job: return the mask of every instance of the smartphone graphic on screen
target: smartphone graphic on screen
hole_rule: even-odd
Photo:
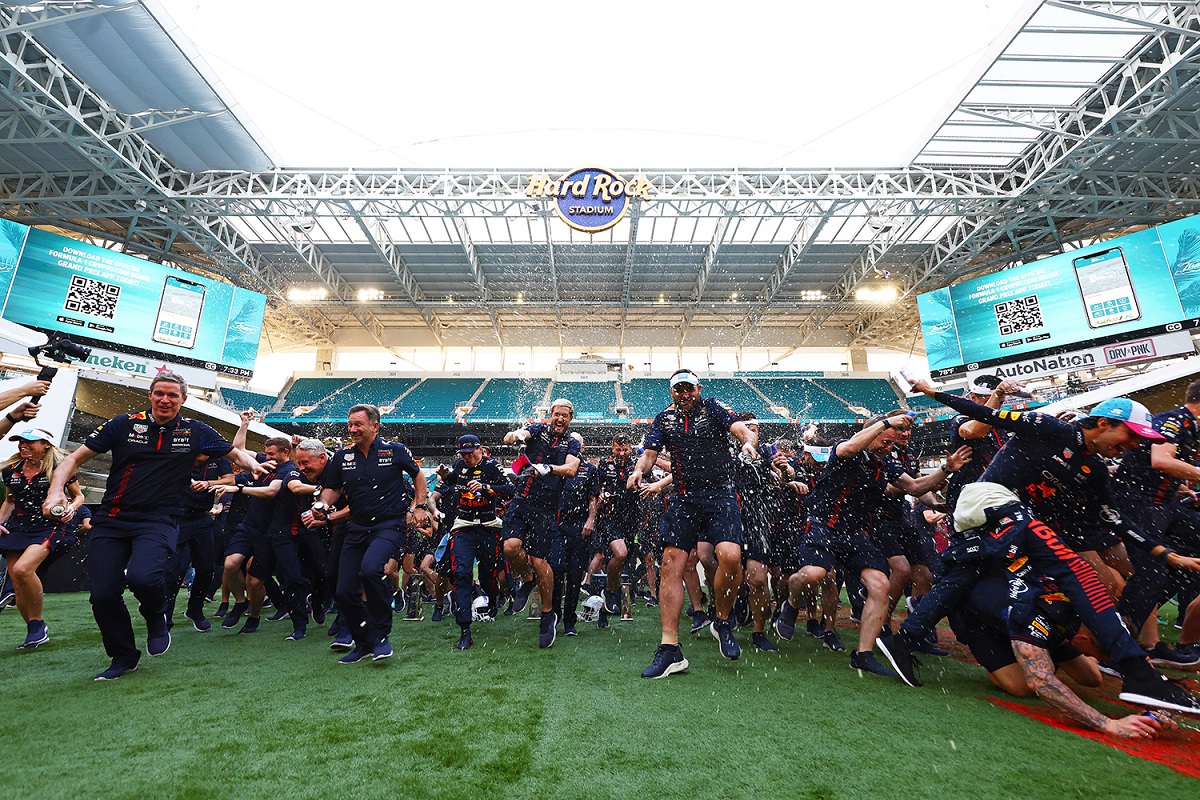
[[[170,275],[166,277],[152,336],[153,340],[160,343],[188,348],[194,348],[206,291],[205,286],[198,282]]]
[[[1125,256],[1120,247],[1115,247],[1073,260],[1075,272],[1090,327],[1098,328],[1141,318],[1141,313],[1134,292]]]

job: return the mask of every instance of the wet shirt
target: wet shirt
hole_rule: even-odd
[[[1162,505],[1174,501],[1178,490],[1184,481],[1154,469],[1151,465],[1151,448],[1154,443],[1146,440],[1137,448],[1124,454],[1115,477],[1117,491],[1125,497],[1139,505]],[[1195,466],[1200,448],[1200,432],[1197,421],[1185,406],[1155,415],[1153,419],[1153,428],[1166,438],[1166,442],[1176,446],[1175,458]]]
[[[523,453],[530,464],[521,469],[516,481],[516,497],[533,506],[549,511],[557,511],[565,478],[554,474],[542,476],[536,473],[530,465],[543,464],[560,466],[566,463],[567,455],[580,458],[582,450],[579,439],[571,435],[569,429],[560,434],[553,433],[549,426],[541,423],[532,423],[525,428],[531,435],[525,443]]]
[[[446,479],[439,487],[439,494],[447,496],[454,508],[454,527],[492,523],[497,520],[500,505],[513,494],[514,488],[500,464],[493,458],[483,457],[477,465],[469,467],[463,459],[456,461]],[[485,487],[479,493],[467,489],[469,483],[477,480]]]
[[[969,417],[1012,432],[1013,436],[994,458],[981,476],[982,481],[999,484],[1015,492],[1023,503],[1031,507],[1039,519],[1060,530],[1085,531],[1099,525],[1138,547],[1151,549],[1158,544],[1146,537],[1145,533],[1118,511],[1111,500],[1108,466],[1102,457],[1087,450],[1082,428],[1049,415],[1032,412],[996,411],[967,399],[938,392],[935,399]]]
[[[103,424],[86,439],[85,446],[97,453],[112,452],[112,466],[98,512],[99,516],[138,518],[179,514],[184,493],[189,490],[188,478],[197,454],[204,454],[212,458],[224,456],[232,450],[232,445],[206,423],[179,415],[160,426],[148,410],[114,417]]]
[[[349,505],[351,521],[361,526],[370,526],[385,520],[404,520],[413,498],[413,490],[405,476],[415,480],[419,470],[408,448],[402,443],[385,441],[376,436],[365,455],[356,445],[338,451],[327,465],[325,488],[341,489]]]
[[[946,493],[948,506],[953,509],[964,485],[978,481],[983,472],[1010,437],[1012,433],[994,427],[983,437],[976,439],[963,438],[959,432],[961,426],[974,420],[966,416],[958,415],[952,421],[953,434],[949,452],[954,452],[964,445],[971,448],[971,460],[950,476]]]
[[[10,531],[38,531],[52,529],[56,521],[43,515],[42,506],[47,496],[50,485],[50,481],[44,472],[39,472],[28,480],[22,472],[22,461],[2,469],[2,478],[7,491],[7,500],[13,503],[14,508],[7,521],[2,524]],[[77,483],[77,478],[73,475],[66,483]]]
[[[559,525],[580,526],[586,521],[590,511],[591,498],[600,496],[599,467],[588,461],[582,461],[575,476],[568,478],[564,485],[559,506]]]
[[[232,473],[232,468],[227,458],[220,458],[210,459],[202,464],[194,465],[190,474],[190,480],[199,481],[216,482],[222,477]],[[183,511],[186,516],[194,517],[206,515],[213,506],[213,493],[206,491],[201,492],[191,491],[190,486],[183,496]],[[233,495],[224,495],[229,498]]]
[[[273,499],[269,524],[269,532],[273,534],[283,533],[293,535],[297,534],[302,528],[297,511],[298,506],[304,499],[288,489],[288,484],[294,481],[307,482],[303,474],[292,460],[288,460],[277,466],[274,479],[282,481],[278,492]]]
[[[885,494],[880,509],[881,518],[892,524],[911,524],[910,511],[911,507],[906,501],[905,495],[889,496]],[[914,479],[919,479],[921,475],[919,460],[904,448],[895,448],[887,455],[887,459],[892,462],[894,470],[907,475]]]
[[[868,450],[846,457],[837,455],[838,442],[833,447],[824,468],[818,476],[809,497],[808,508],[810,517],[832,528],[852,533],[864,533],[869,529],[883,502],[886,485],[898,479],[904,474],[898,461],[882,458]]]
[[[255,497],[238,493],[228,494],[221,495],[225,498],[241,498],[245,500],[244,511],[239,525],[252,532],[266,534],[271,519],[275,498]],[[254,478],[247,472],[242,472],[236,475],[235,484],[242,487],[266,487],[275,479],[278,467],[261,476]],[[264,454],[256,454],[256,460],[261,464],[268,460]]]
[[[601,459],[598,466],[598,477],[601,495],[605,503],[603,514],[606,519],[619,519],[628,518],[636,514],[637,491],[627,489],[627,481],[636,463],[636,458],[631,455],[624,459],[618,460],[612,456],[607,456]]]
[[[644,448],[655,451],[670,450],[675,489],[680,496],[693,492],[710,492],[733,491],[733,465],[729,456],[728,433],[732,425],[738,421],[737,416],[729,407],[712,398],[702,398],[690,414],[672,405],[656,416],[646,435]]]

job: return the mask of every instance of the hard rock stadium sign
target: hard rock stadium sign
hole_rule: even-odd
[[[584,233],[597,233],[613,227],[619,223],[626,213],[632,198],[650,199],[653,186],[645,176],[640,174],[628,181],[607,170],[598,168],[582,168],[573,171],[560,178],[553,178],[545,173],[531,175],[525,193],[527,197],[554,199],[559,217],[569,226]]]

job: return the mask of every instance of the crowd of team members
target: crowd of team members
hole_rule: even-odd
[[[540,605],[539,647],[547,648],[588,620],[602,627],[640,601],[661,611],[662,641],[643,677],[660,678],[688,668],[678,638],[685,594],[693,635],[710,629],[724,658],[741,657],[735,630],[746,626],[755,649],[777,651],[768,629],[791,641],[803,612],[806,631],[834,652],[845,651],[836,624],[840,590],[845,586],[859,634],[850,667],[919,686],[917,653],[939,656],[936,623],[945,616],[996,685],[1014,694],[1038,693],[1083,724],[1121,736],[1152,736],[1173,722],[1160,714],[1108,719],[1085,704],[1055,676],[1057,666],[1082,685],[1098,685],[1101,668],[1123,678],[1122,698],[1149,707],[1197,714],[1197,700],[1152,668],[1200,665],[1200,514],[1194,508],[1200,380],[1190,386],[1184,406],[1151,419],[1144,406],[1118,397],[1072,419],[998,410],[1015,383],[978,378],[965,398],[942,394],[921,381],[915,388],[957,410],[953,443],[943,465],[924,474],[907,447],[913,419],[900,410],[875,417],[849,438],[824,449],[825,464],[791,441],[759,442],[757,421],[701,394],[700,378],[682,369],[668,381],[672,404],[656,417],[638,454],[625,434],[615,435],[598,463],[587,460],[568,400],[555,400],[547,420],[510,431],[502,442],[521,450],[510,466],[497,462],[474,434],[460,436],[454,466],[439,468],[433,492],[406,446],[380,438],[378,408],[358,404],[348,412],[349,444],[331,453],[318,439],[268,439],[261,454],[246,450],[249,411],[232,443],[202,423],[178,415],[187,384],[169,373],[154,380],[150,410],[110,419],[65,461],[45,431],[21,432],[21,451],[3,473],[10,495],[0,510],[1,542],[29,630],[24,649],[49,641],[37,587],[28,579],[82,503],[73,472],[96,453],[111,451],[115,461],[88,546],[93,610],[113,664],[96,678],[114,679],[135,668],[140,658],[121,596],[127,583],[141,602],[150,656],[167,652],[179,587],[193,573],[184,617],[199,631],[210,630],[205,601],[220,595],[216,616],[221,627],[256,634],[264,607],[291,621],[294,642],[336,610],[328,631],[341,664],[389,658],[392,620],[409,594],[409,619],[424,593],[438,622],[449,609],[461,631],[457,649],[473,646],[472,624],[523,611],[533,595]],[[1174,596],[1184,627],[1177,649],[1157,640],[1157,607]],[[1085,626],[1104,661],[1084,656],[1071,642]],[[890,622],[901,596],[911,613],[896,632]],[[36,413],[25,403],[0,428]],[[892,668],[875,659],[876,644]]]

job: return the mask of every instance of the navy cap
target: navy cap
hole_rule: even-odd
[[[472,452],[481,446],[480,438],[473,434],[466,434],[459,437],[457,441],[457,452],[462,453]]]

